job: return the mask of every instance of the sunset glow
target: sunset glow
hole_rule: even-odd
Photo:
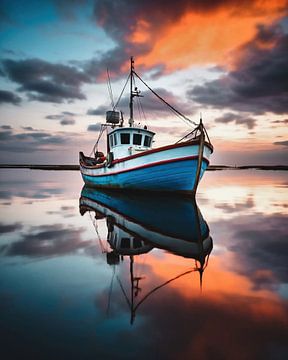
[[[134,55],[136,71],[155,89],[165,90],[165,98],[187,116],[198,122],[200,112],[216,150],[212,158],[212,164],[287,164],[287,78],[287,2],[283,0],[266,1],[258,0],[240,2],[236,1],[204,2],[182,0],[176,5],[171,1],[148,2],[141,0],[132,4],[127,0],[116,2],[111,1],[57,2],[46,0],[36,7],[33,0],[23,3],[17,0],[10,2],[5,0],[0,4],[3,20],[0,93],[2,136],[0,141],[2,160],[14,162],[76,163],[78,156],[78,144],[89,151],[98,135],[97,131],[105,113],[111,107],[107,87],[107,68],[111,79],[115,103],[127,78],[130,56]],[[136,121],[147,123],[152,130],[157,129],[155,147],[173,142],[190,130],[187,126],[166,113],[162,105],[152,104],[141,84],[136,84],[145,96],[142,100],[145,117],[135,108]],[[119,105],[127,121],[129,112],[126,93]],[[47,133],[41,140],[37,133]],[[16,142],[20,145],[15,148],[9,144]],[[59,153],[60,147],[66,150]],[[20,152],[19,147],[26,150]]]

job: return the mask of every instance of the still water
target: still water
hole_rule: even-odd
[[[288,359],[288,334],[287,302],[288,294],[288,271],[287,220],[288,216],[287,173],[260,171],[219,171],[206,173],[197,194],[197,203],[186,199],[113,194],[82,188],[82,181],[78,172],[35,171],[25,170],[3,170],[0,174],[0,204],[1,210],[0,233],[0,338],[2,359],[26,358],[35,359],[272,359]]]

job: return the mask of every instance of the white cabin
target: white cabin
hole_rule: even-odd
[[[108,135],[108,151],[113,153],[113,158],[117,159],[133,155],[142,151],[146,151],[152,148],[152,144],[155,133],[144,128],[128,127],[118,127],[110,132]]]
[[[114,250],[120,255],[137,255],[146,253],[153,249],[153,245],[144,242],[142,238],[138,238],[122,229],[115,224],[112,231],[108,233],[107,240],[113,250]]]

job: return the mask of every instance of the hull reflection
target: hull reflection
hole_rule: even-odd
[[[202,274],[208,263],[208,259],[213,247],[213,243],[208,226],[201,213],[194,199],[187,199],[179,197],[166,197],[159,195],[152,196],[110,192],[101,190],[97,190],[84,186],[82,190],[79,205],[81,216],[88,212],[93,213],[93,222],[105,218],[107,227],[107,240],[110,250],[106,248],[98,235],[100,243],[103,252],[107,253],[107,264],[116,265],[127,256],[130,260],[131,298],[130,302],[131,312],[131,324],[134,319],[136,310],[147,297],[160,288],[177,279],[194,271],[198,271],[200,276],[200,286],[202,286]],[[140,290],[139,283],[141,279],[134,276],[133,269],[135,256],[147,253],[154,248],[162,249],[170,253],[195,260],[195,266],[151,290],[135,305],[135,298]]]

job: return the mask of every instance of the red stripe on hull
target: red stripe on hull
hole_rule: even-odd
[[[119,171],[114,172],[112,173],[108,173],[96,175],[85,174],[83,175],[94,177],[110,176],[131,171],[147,168],[170,163],[181,161],[189,160],[193,160],[198,159],[198,155],[196,156],[191,156],[173,159],[165,160],[160,161],[151,163],[149,164],[141,165],[137,167],[126,169]],[[209,166],[209,160],[208,160],[205,158],[203,158],[203,162],[204,160]]]
[[[149,150],[136,154],[119,159],[115,159],[112,163],[112,167],[115,164],[132,159],[138,158],[139,157],[144,156],[162,151],[170,150],[171,149],[178,148],[186,146],[191,146],[198,145],[200,141],[190,141],[188,142],[187,142],[176,144],[169,145]],[[104,165],[89,166],[82,163],[81,166],[82,166],[88,169],[95,169],[104,167]],[[211,151],[211,154],[213,151],[213,146],[205,141],[204,145],[208,147]]]

